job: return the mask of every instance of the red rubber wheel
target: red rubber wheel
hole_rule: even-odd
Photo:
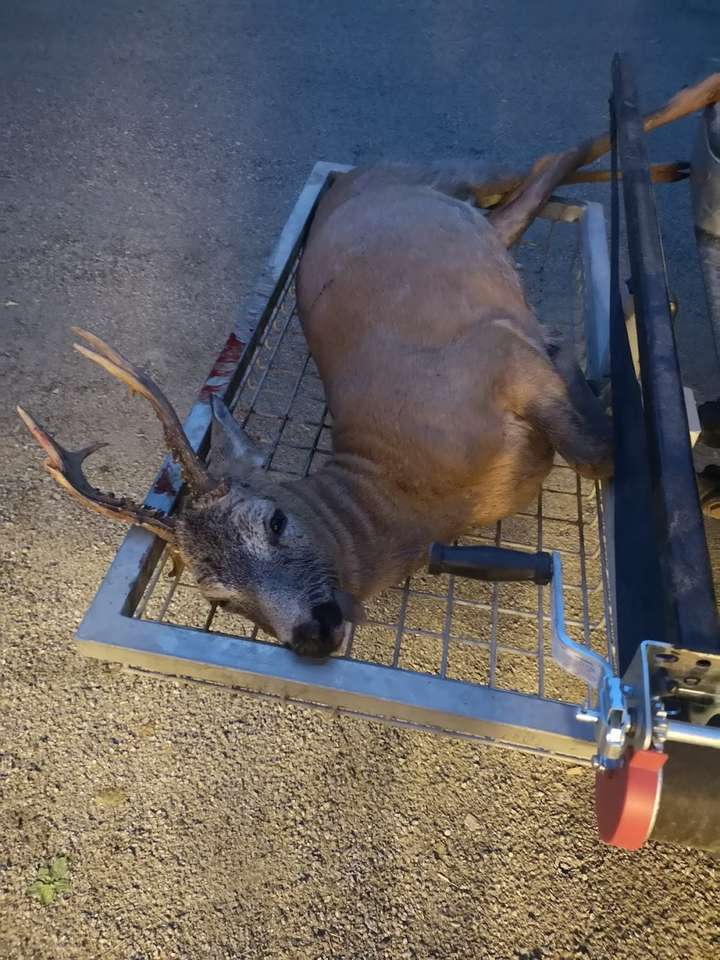
[[[662,782],[662,768],[667,759],[667,755],[653,750],[635,750],[630,749],[627,754],[625,764],[616,770],[596,772],[596,816],[600,838],[607,844],[629,850],[637,850],[643,845],[652,831],[658,807]]]

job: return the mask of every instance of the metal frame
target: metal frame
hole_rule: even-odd
[[[237,689],[299,703],[479,739],[576,761],[588,761],[595,752],[594,731],[577,718],[578,705],[479,684],[367,662],[337,658],[321,664],[308,662],[277,645],[215,632],[139,619],[134,616],[162,556],[163,544],[146,531],[133,527],[120,548],[76,634],[77,646],[85,655],[164,675],[223,684]],[[184,425],[192,446],[201,452],[207,450],[210,422],[209,397],[216,392],[230,403],[260,341],[265,325],[288,284],[316,204],[334,172],[349,169],[335,164],[318,163],[299,197],[259,286],[246,323],[237,323]],[[585,313],[588,371],[599,380],[608,371],[607,282],[608,266],[604,219],[601,205],[552,199],[544,213],[547,218],[580,224],[584,265],[590,288]],[[146,501],[149,505],[168,511],[175,505],[180,487],[177,469],[167,460]],[[585,636],[589,641],[589,625],[585,609]],[[603,568],[604,592],[607,596],[607,574]],[[492,614],[497,617],[497,595]]]
[[[615,506],[618,641],[621,673],[628,667],[641,641],[653,639],[697,651],[720,651],[720,637],[712,577],[691,452],[686,411],[674,337],[664,259],[641,116],[630,68],[618,55],[613,60],[613,91],[611,118],[614,170],[620,167],[633,294],[635,302],[641,389],[636,382],[620,300],[619,186],[613,177],[612,218],[612,298],[611,319],[614,417],[616,445]]]
[[[702,121],[698,125],[691,166],[691,195],[693,203],[694,222],[698,254],[703,275],[708,314],[712,330],[717,359],[720,363],[720,103],[705,108]]]

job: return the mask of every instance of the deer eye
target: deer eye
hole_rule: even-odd
[[[269,530],[276,536],[281,536],[285,529],[287,524],[287,518],[281,510],[276,509],[269,521]]]

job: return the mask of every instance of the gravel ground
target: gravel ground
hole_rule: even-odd
[[[217,689],[160,682],[79,658],[70,638],[122,536],[111,524],[82,513],[52,488],[11,408],[20,399],[70,445],[98,437],[112,442],[95,476],[114,487],[142,494],[157,463],[159,432],[144,410],[68,350],[70,323],[88,326],[146,364],[184,413],[252,284],[313,161],[465,157],[515,165],[605,125],[609,56],[619,45],[634,52],[648,107],[716,66],[719,13],[712,2],[609,2],[596,7],[560,0],[550,6],[525,2],[254,2],[159,0],[153,3],[6,0],[0,11],[1,182],[0,261],[0,425],[6,450],[0,471],[0,680],[0,957],[27,960],[142,960],[494,958],[706,958],[720,953],[717,869],[711,856],[655,846],[633,855],[602,848],[594,835],[589,772],[511,753],[268,704]],[[686,379],[703,395],[718,395],[683,187],[661,193],[667,257],[682,312],[678,335]],[[73,891],[45,909],[25,892],[40,866],[61,852],[69,855]],[[654,139],[657,160],[687,156],[692,126],[684,123]]]

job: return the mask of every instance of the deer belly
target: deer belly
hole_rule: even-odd
[[[521,429],[514,431],[516,435],[513,442],[506,444],[502,452],[486,467],[473,486],[474,504],[474,522],[478,524],[492,523],[532,506],[537,499],[543,482],[552,468],[554,456],[553,448],[545,438],[522,425]]]

